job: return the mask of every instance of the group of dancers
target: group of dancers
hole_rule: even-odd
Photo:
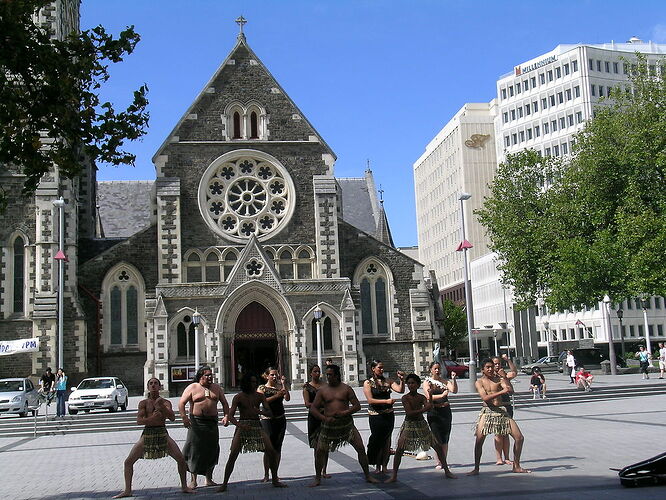
[[[160,396],[161,382],[155,377],[147,382],[148,397],[139,403],[137,423],[146,427],[124,462],[125,489],[113,498],[132,496],[133,465],[139,458],[152,459],[170,456],[176,459],[183,493],[193,493],[197,485],[197,475],[204,475],[206,486],[217,485],[220,492],[225,492],[239,453],[264,452],[264,482],[270,481],[274,487],[286,487],[278,475],[286,424],[284,401],[290,399],[288,384],[275,368],[268,368],[263,375],[265,382],[260,385],[258,375],[247,373],[241,379],[241,392],[234,396],[230,407],[221,387],[214,382],[211,368],[202,367],[180,398],[178,409],[188,433],[182,453],[167,432],[165,422],[176,418],[170,402]],[[353,389],[342,381],[339,366],[332,364],[325,366],[326,384],[322,380],[321,368],[316,365],[311,368],[308,381],[303,388],[303,399],[308,410],[308,437],[310,447],[314,450],[315,478],[311,486],[319,486],[323,478],[329,478],[327,467],[329,453],[348,443],[355,449],[366,480],[372,484],[380,481],[370,473],[370,464],[375,466],[375,475],[387,474],[395,416],[393,392],[401,393],[405,416],[395,448],[393,468],[385,482],[395,482],[404,452],[427,451],[432,448],[437,456],[436,469],[443,470],[446,478],[456,478],[447,463],[448,444],[452,425],[452,415],[448,394],[458,392],[456,373],[447,380],[440,362],[431,362],[428,376],[422,381],[418,375],[398,371],[396,381],[384,376],[384,366],[380,360],[370,363],[370,377],[364,382],[363,391],[368,403],[370,435],[366,449],[351,416],[362,408]],[[498,464],[510,464],[517,473],[530,472],[519,465],[524,437],[513,418],[510,395],[513,391],[510,380],[518,374],[514,365],[504,357],[510,368],[505,371],[501,357],[482,361],[482,376],[476,383],[476,389],[484,404],[475,425],[474,469],[467,475],[478,475],[483,443],[487,435],[495,433]],[[219,456],[219,424],[236,426],[230,448],[222,485],[218,485],[211,478]],[[514,438],[513,461],[509,461],[509,435]],[[221,404],[225,415],[219,420],[217,407]],[[192,475],[187,483],[186,471]]]

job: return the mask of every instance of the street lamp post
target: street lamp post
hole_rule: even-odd
[[[550,326],[549,322],[544,320],[543,324],[545,332],[545,338],[547,345],[547,355],[550,356],[552,355],[551,351],[550,332],[549,326]]]
[[[495,356],[499,356],[500,355],[498,349],[497,335],[497,331],[495,328],[493,331],[493,335],[495,352]]]
[[[58,338],[57,343],[58,347],[57,368],[64,368],[64,313],[63,309],[64,285],[64,263],[67,259],[64,253],[64,207],[65,203],[62,196],[58,199],[53,201],[53,205],[58,208],[59,214],[59,250],[56,255],[55,259],[58,260]]]
[[[626,353],[625,349],[625,345],[623,331],[623,326],[622,322],[623,316],[623,310],[620,306],[616,312],[619,322],[619,328],[621,343],[621,348],[622,356],[624,357]]]
[[[323,312],[318,303],[314,310],[313,314],[316,321],[316,339],[317,359],[317,363],[321,370],[322,368],[322,353],[321,330],[321,325],[320,321],[323,316]]]
[[[617,361],[615,351],[613,338],[610,311],[611,298],[606,294],[603,298],[605,320],[606,328],[608,335],[609,355],[610,367],[612,375],[617,375]]]
[[[199,326],[201,319],[201,315],[197,308],[192,316],[192,321],[194,325],[195,331],[195,344],[194,348],[195,352],[195,371],[199,369],[200,360],[199,351]],[[235,367],[232,367],[232,370],[235,370]]]
[[[456,251],[463,251],[463,268],[465,291],[466,311],[468,331],[468,340],[470,356],[469,367],[469,378],[473,385],[476,381],[477,377],[476,369],[475,350],[473,335],[474,324],[471,285],[468,274],[468,261],[467,250],[473,246],[467,241],[466,236],[464,213],[464,201],[471,198],[471,194],[462,192],[459,196],[460,204],[461,222],[462,240]]]
[[[650,339],[647,312],[647,308],[650,299],[644,297],[640,299],[643,312],[644,325],[644,329],[646,345],[646,349],[648,353],[651,353],[651,343]]]

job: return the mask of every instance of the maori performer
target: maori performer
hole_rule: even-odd
[[[310,407],[310,412],[322,422],[317,443],[315,465],[316,476],[314,482],[311,486],[315,487],[320,485],[326,452],[335,451],[349,442],[356,451],[367,482],[378,483],[376,479],[370,476],[368,461],[360,434],[354,425],[352,415],[360,410],[361,406],[354,392],[350,386],[341,382],[340,368],[336,365],[328,365],[325,372],[328,384],[320,389]],[[323,414],[319,409],[323,407]]]
[[[416,452],[421,451],[426,451],[433,448],[442,463],[446,463],[441,442],[435,436],[422,414],[429,411],[433,408],[432,397],[432,390],[428,398],[418,393],[418,389],[421,384],[421,379],[415,374],[411,374],[406,377],[406,382],[409,392],[403,396],[402,400],[406,415],[405,419],[401,428],[395,452],[392,476],[385,482],[390,483],[396,481],[401,459],[404,451]]]
[[[316,396],[317,392],[321,389],[324,384],[321,380],[321,368],[317,365],[313,365],[310,370],[310,380],[303,385],[303,398],[305,406],[309,410]],[[321,421],[315,417],[310,411],[308,414],[308,441],[310,446],[314,451],[316,461],[316,450]],[[322,473],[322,477],[327,478],[332,477],[326,472],[328,460],[328,452],[325,452]]]
[[[228,419],[236,428],[231,444],[229,457],[225,469],[223,483],[217,492],[226,492],[229,479],[233,471],[239,453],[264,452],[265,462],[266,458],[272,475],[272,484],[276,487],[287,487],[284,483],[280,482],[278,476],[277,454],[268,435],[263,429],[259,417],[263,415],[271,418],[272,413],[264,395],[257,391],[258,385],[257,376],[251,373],[246,373],[241,380],[241,392],[234,396],[231,407],[228,413]],[[240,420],[234,418],[237,408],[240,412]],[[263,405],[264,411],[260,410]]]
[[[278,383],[278,370],[272,367],[268,367],[264,373],[265,384],[259,386],[257,390],[266,397],[266,401],[271,410],[272,417],[268,417],[263,414],[260,418],[262,427],[271,439],[271,443],[277,454],[277,466],[279,466],[281,459],[281,451],[286,429],[286,422],[285,411],[283,402],[290,400],[289,388],[285,381],[285,377],[281,376]],[[264,455],[264,477],[262,482],[269,482],[269,464],[267,455]]]
[[[494,364],[496,377],[504,377],[511,382],[518,374],[518,370],[513,362],[506,354],[502,354],[501,357],[497,356],[491,358]],[[509,459],[510,443],[508,435],[495,435],[494,442],[496,453],[496,465],[512,465],[513,462]],[[510,418],[514,419],[514,409],[510,394],[506,393],[501,396],[502,406],[504,406]],[[508,370],[505,370],[504,366],[508,367]]]
[[[166,418],[174,422],[175,416],[170,401],[160,397],[159,392],[162,386],[158,379],[154,377],[148,380],[147,387],[149,393],[147,399],[141,401],[138,406],[137,424],[146,426],[138,442],[134,445],[124,463],[124,474],[125,486],[124,490],[112,498],[122,498],[132,496],[132,483],[134,463],[141,458],[148,459],[158,459],[168,455],[176,460],[181,483],[181,489],[183,493],[194,493],[193,489],[189,488],[186,481],[187,464],[180,450],[174,440],[168,435],[165,425]]]
[[[404,393],[404,372],[397,371],[398,381],[394,382],[384,377],[384,364],[378,360],[373,360],[370,365],[371,373],[370,378],[364,382],[363,389],[368,405],[369,423],[371,434],[368,441],[367,450],[368,462],[376,467],[375,473],[387,473],[387,466],[390,453],[391,436],[393,431],[395,418],[393,406],[396,400],[391,398],[391,391]]]
[[[432,401],[432,406],[427,412],[427,420],[429,425],[441,448],[441,453],[436,454],[440,457],[436,465],[436,469],[444,470],[446,478],[458,478],[450,470],[447,462],[448,446],[452,425],[452,413],[448,396],[449,392],[453,394],[458,393],[457,377],[456,373],[452,371],[450,381],[441,376],[441,364],[437,361],[433,361],[429,366],[430,374],[423,383],[423,389],[426,397]]]
[[[221,387],[213,381],[213,374],[210,367],[204,366],[197,371],[193,382],[184,391],[179,402],[179,412],[185,426],[188,431],[183,451],[191,476],[190,487],[194,489],[197,485],[197,475],[205,475],[205,486],[217,485],[212,479],[214,467],[217,465],[220,451],[219,442],[218,413],[218,404],[221,403],[225,414],[221,421],[224,426],[228,426],[227,415],[229,408],[228,403]],[[189,416],[185,409],[189,403]]]
[[[514,448],[513,473],[527,473],[532,472],[520,466],[520,460],[524,439],[523,435],[515,421],[510,417],[502,403],[502,395],[513,392],[512,385],[506,376],[497,375],[493,361],[486,358],[482,363],[482,369],[483,375],[475,384],[477,391],[483,402],[483,406],[476,423],[474,456],[475,462],[474,469],[467,475],[478,475],[483,445],[486,436],[490,434],[501,435],[511,435],[514,440]]]

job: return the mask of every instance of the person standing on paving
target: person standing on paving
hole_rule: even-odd
[[[566,358],[566,365],[568,369],[568,373],[570,378],[570,383],[573,384],[575,383],[576,363],[575,358],[572,351],[568,350]]]
[[[509,381],[515,378],[518,374],[518,370],[513,361],[509,358],[507,354],[502,354],[501,357],[497,356],[491,358],[495,367],[495,372],[497,377],[504,377]],[[512,465],[513,463],[509,457],[510,443],[508,435],[495,435],[494,442],[496,453],[496,465]],[[514,419],[514,409],[510,393],[506,393],[501,396],[502,405],[506,410],[510,418]],[[508,371],[504,369],[504,365],[508,367]]]
[[[666,370],[666,345],[663,343],[659,343],[659,364],[660,374],[659,379],[663,379],[664,378],[664,374]]]
[[[229,406],[223,391],[219,385],[213,382],[213,374],[210,367],[204,366],[197,371],[194,381],[186,388],[181,397],[178,406],[180,415],[188,431],[183,451],[191,476],[190,488],[197,488],[197,475],[204,475],[206,479],[205,486],[217,485],[212,478],[214,468],[218,461],[220,451],[219,442],[218,413],[218,404],[221,403],[224,411],[224,416],[221,421],[224,426],[228,426],[228,418]],[[189,416],[185,409],[189,403]]]
[[[636,356],[639,360],[640,366],[640,370],[642,374],[642,379],[644,380],[649,379],[650,353],[646,350],[644,346],[639,346],[639,352],[636,353]]]
[[[124,472],[125,490],[112,498],[122,498],[132,496],[133,465],[141,458],[148,459],[159,459],[168,455],[176,460],[181,483],[181,492],[186,493],[194,493],[194,489],[188,488],[186,475],[187,471],[187,464],[180,450],[174,440],[169,436],[165,425],[166,419],[174,421],[175,417],[170,401],[160,397],[161,381],[154,377],[148,380],[147,386],[149,394],[147,398],[138,403],[137,424],[145,427],[139,440],[132,448],[124,463]]]

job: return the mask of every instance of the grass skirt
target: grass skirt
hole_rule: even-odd
[[[427,422],[423,419],[419,419],[417,420],[405,420],[402,425],[400,431],[400,436],[397,441],[403,441],[404,450],[412,452],[425,451],[429,450],[432,446],[433,442],[433,438],[431,430]]]
[[[350,443],[352,439],[354,427],[352,415],[334,419],[333,422],[323,422],[320,428],[318,444],[320,449],[331,452],[335,451],[346,444]]]
[[[262,435],[262,426],[259,420],[240,420],[240,423],[248,426],[251,428],[247,430],[242,429],[239,427],[241,447],[241,453],[264,452],[265,448],[264,441]]]
[[[165,457],[168,455],[168,436],[166,427],[162,426],[157,427],[145,427],[142,434],[144,449],[142,458],[147,459],[157,459]]]
[[[504,407],[490,407],[484,406],[480,412],[474,429],[475,433],[479,423],[483,418],[482,434],[485,436],[490,434],[501,435],[506,435],[510,434],[510,424],[512,420]]]

